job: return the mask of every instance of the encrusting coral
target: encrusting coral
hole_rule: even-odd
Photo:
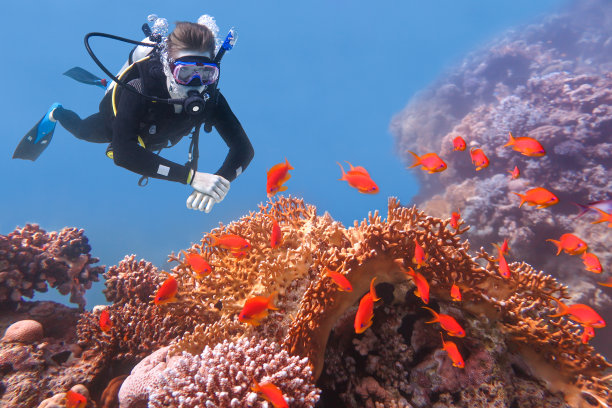
[[[7,235],[0,235],[0,302],[10,302],[17,303],[24,297],[32,298],[35,291],[44,292],[48,291],[47,284],[58,289],[62,296],[71,293],[70,302],[78,304],[82,309],[85,305],[84,292],[91,287],[92,283],[98,281],[98,275],[104,271],[104,266],[91,266],[100,261],[89,254],[91,248],[83,231],[75,228],[65,228],[60,231],[47,233],[36,224],[28,224],[24,227],[16,229]]]

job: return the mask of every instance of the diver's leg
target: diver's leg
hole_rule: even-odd
[[[89,142],[100,143],[107,143],[111,141],[112,137],[110,130],[106,126],[104,116],[100,113],[94,114],[82,120],[75,112],[58,106],[52,113],[52,117],[56,120],[68,131],[78,138]]]

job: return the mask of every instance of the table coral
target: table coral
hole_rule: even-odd
[[[100,261],[89,254],[91,248],[83,231],[75,228],[65,228],[58,232],[47,233],[36,224],[28,224],[24,227],[16,229],[7,235],[0,235],[0,302],[19,302],[24,297],[32,298],[35,291],[44,292],[48,290],[47,286],[56,287],[62,295],[71,294],[70,302],[78,304],[82,309],[85,305],[84,292],[90,288],[93,282],[98,281],[98,275],[105,270],[103,266],[91,266]]]

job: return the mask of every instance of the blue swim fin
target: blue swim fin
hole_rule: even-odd
[[[53,121],[49,118],[51,112],[56,108],[62,106],[58,103],[54,103],[47,112],[31,130],[22,138],[13,155],[13,159],[17,158],[27,160],[35,161],[45,148],[48,146],[52,139],[57,122]]]
[[[86,84],[98,86],[106,90],[107,83],[107,79],[102,79],[98,77],[84,69],[80,67],[74,67],[62,74],[65,75],[79,82]]]

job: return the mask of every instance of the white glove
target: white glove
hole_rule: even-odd
[[[218,203],[222,201],[229,190],[230,186],[230,182],[226,179],[224,177],[212,174],[199,172],[195,172],[191,184],[195,191],[211,197]]]
[[[188,208],[190,209],[204,211],[208,214],[212,209],[212,207],[216,202],[212,197],[194,190],[188,198],[186,203]]]

